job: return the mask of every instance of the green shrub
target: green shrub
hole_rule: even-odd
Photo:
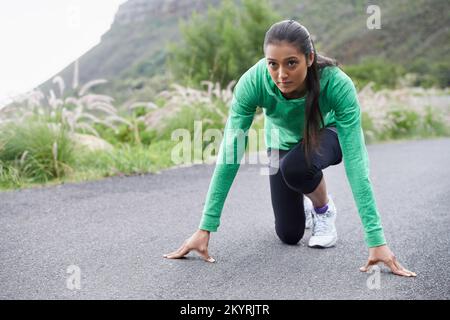
[[[425,137],[448,136],[450,135],[450,124],[447,124],[436,110],[429,106],[426,108],[425,115],[422,120],[422,124],[423,134],[421,134]]]
[[[445,122],[437,111],[430,107],[426,107],[424,115],[421,115],[415,111],[404,108],[398,108],[388,111],[387,118],[388,116],[389,121],[383,130],[378,133],[378,139],[381,140],[402,139],[409,138],[425,138],[443,136],[450,136],[450,126]]]
[[[390,126],[386,132],[387,136],[392,139],[399,139],[409,137],[416,136],[419,130],[420,121],[420,117],[418,113],[414,111],[405,109],[396,109],[388,111],[387,117],[392,121]]]
[[[153,171],[157,164],[153,163],[154,159],[148,146],[140,145],[119,144],[115,146],[112,151],[105,151],[101,150],[91,151],[85,150],[79,153],[77,161],[77,169],[78,173],[85,177],[103,176],[104,177],[118,175],[129,175],[145,173]]]
[[[109,155],[111,158],[112,171],[119,174],[133,174],[146,173],[151,171],[152,167],[152,161],[151,156],[149,150],[147,146],[142,146],[138,145],[134,146],[127,144],[123,144],[117,148],[111,153]]]
[[[157,137],[157,131],[153,129],[147,127],[143,121],[139,120],[140,121],[135,122],[136,128],[130,126],[126,124],[122,124],[115,130],[100,123],[94,124],[94,127],[97,131],[102,139],[103,139],[114,145],[126,143],[133,145],[141,144],[149,146]],[[128,119],[131,123],[136,120]]]
[[[22,187],[25,183],[24,179],[20,171],[15,167],[6,163],[1,162],[0,160],[0,189],[5,189],[18,188]]]
[[[48,124],[41,122],[35,122],[27,121],[22,123],[9,123],[0,127],[0,143],[3,147],[0,151],[0,161],[7,164],[9,174],[15,170],[11,166],[17,169],[20,173],[19,175],[25,177],[34,182],[45,182],[56,178],[60,178],[72,171],[72,166],[74,162],[74,150],[66,128],[62,126],[50,128]]]
[[[204,104],[199,103],[192,106],[185,106],[175,116],[170,118],[165,124],[164,127],[157,136],[157,140],[171,140],[172,132],[177,129],[187,129],[190,133],[192,138],[194,135],[194,131],[195,121],[202,121],[202,131],[204,132],[209,129],[217,129],[222,130],[225,126],[225,120],[217,110],[219,110],[222,114],[227,115],[228,113],[228,108],[226,104],[219,100],[215,100],[212,106],[207,106]]]
[[[411,72],[416,74],[416,80],[413,85],[422,87],[426,88],[433,87],[438,87],[445,88],[450,86],[450,62],[437,61],[431,61],[425,58],[418,58],[414,60],[409,68]]]
[[[360,63],[360,64],[344,66],[343,69],[353,81],[357,89],[360,90],[369,83],[373,81],[375,90],[386,88],[395,88],[397,84],[398,79],[406,74],[405,70],[402,66],[379,59],[371,58],[373,59],[367,59]]]
[[[262,54],[261,42],[268,28],[275,22],[282,19],[271,6],[267,0],[242,0],[242,6],[238,6],[234,1],[226,0],[217,8],[211,6],[205,16],[194,13],[188,22],[180,23],[180,30],[183,40],[179,43],[173,43],[169,45],[168,67],[178,80],[190,86],[198,86],[202,80],[208,80],[226,85],[231,81],[238,78],[251,66],[259,60]]]

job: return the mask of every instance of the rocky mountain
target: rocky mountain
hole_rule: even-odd
[[[441,61],[446,62],[450,53],[450,3],[446,0],[398,0],[394,1],[382,0],[378,1],[358,0],[337,1],[333,0],[272,0],[273,7],[286,18],[293,18],[307,26],[316,40],[316,45],[319,51],[336,58],[345,64],[356,63],[369,56],[378,57],[404,65],[431,61],[435,63]],[[103,35],[99,44],[79,58],[80,82],[84,83],[92,79],[103,78],[115,82],[136,77],[151,77],[164,71],[165,49],[168,41],[178,41],[180,34],[178,23],[180,19],[188,19],[192,12],[204,13],[209,6],[218,6],[221,0],[129,0],[120,6],[110,29]],[[372,30],[367,28],[368,15],[367,10],[368,5],[377,5],[380,10],[381,29]],[[73,63],[59,73],[67,82],[72,77]],[[51,84],[50,79],[40,87],[45,88]]]

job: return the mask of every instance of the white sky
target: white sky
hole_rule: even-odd
[[[28,91],[47,80],[94,46],[100,42],[100,37],[110,28],[119,5],[127,0],[0,0],[0,108],[9,101],[9,98]]]

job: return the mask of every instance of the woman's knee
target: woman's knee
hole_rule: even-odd
[[[300,161],[295,161],[295,159],[289,158],[286,157],[280,164],[280,170],[284,179],[288,185],[296,187],[297,189],[301,189],[303,184],[306,184],[314,179],[320,170],[320,168],[317,168],[313,163],[309,168],[304,162]]]
[[[281,230],[277,227],[276,230],[277,235],[282,242],[289,245],[296,245],[301,239],[303,237],[304,231],[295,231]]]

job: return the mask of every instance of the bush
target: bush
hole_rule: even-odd
[[[423,122],[422,126],[423,130],[423,136],[428,137],[446,136],[450,136],[450,125],[445,123],[436,111],[432,107],[428,106],[425,111],[425,115],[423,118]]]
[[[443,136],[450,136],[450,127],[440,118],[436,117],[437,111],[428,106],[423,115],[415,111],[404,108],[398,108],[388,111],[387,116],[389,120],[382,131],[377,133],[378,139],[383,140],[401,139],[410,138],[425,138]]]
[[[374,82],[374,90],[389,89],[393,89],[399,86],[399,81],[409,75],[414,80],[409,85],[426,88],[435,87],[439,87],[444,88],[450,86],[450,63],[446,62],[435,62],[427,60],[424,58],[419,58],[410,65],[404,66],[392,63],[379,59],[367,59],[359,64],[344,66],[343,69],[352,79],[358,89],[361,89],[370,82]]]
[[[246,70],[260,59],[263,53],[262,46],[262,40],[268,28],[275,22],[281,19],[270,6],[267,0],[243,0],[243,6],[238,6],[232,1],[228,0],[223,2],[219,8],[210,7],[206,16],[201,16],[194,13],[188,23],[180,23],[180,30],[183,36],[183,44],[171,44],[169,48],[168,67],[177,79],[181,79],[183,83],[192,86],[197,86],[203,80],[208,80],[225,85],[241,76]]]
[[[132,146],[128,144],[124,144],[117,148],[111,153],[109,155],[111,159],[112,171],[119,174],[132,174],[147,173],[151,171],[152,165],[151,155],[147,146]]]
[[[11,165],[9,165],[0,161],[0,189],[4,189],[19,188],[23,186],[25,182],[23,177],[21,173],[18,169]]]
[[[122,124],[115,130],[102,124],[103,123],[97,123],[93,126],[100,136],[102,138],[110,143],[114,145],[119,145],[125,143],[132,145],[136,145],[141,144],[148,146],[156,139],[157,135],[157,131],[151,128],[147,128],[144,122],[140,120],[135,122],[136,128],[131,127],[126,124]],[[135,121],[134,119],[129,121]]]
[[[450,62],[445,62],[441,61],[435,62],[425,58],[418,58],[413,62],[409,68],[411,72],[416,74],[416,80],[413,85],[427,88],[432,87],[438,87],[445,88],[450,86]]]
[[[369,83],[373,81],[375,90],[379,90],[385,88],[395,88],[397,84],[398,79],[406,74],[405,68],[397,64],[391,63],[381,59],[366,59],[360,64],[344,66],[343,69],[353,81],[359,91]]]
[[[66,128],[63,126],[56,126],[50,127],[47,123],[26,121],[22,123],[10,123],[3,125],[0,129],[0,145],[2,145],[0,152],[0,161],[4,164],[7,169],[3,169],[3,174],[10,176],[23,177],[32,182],[46,182],[53,179],[60,178],[72,171],[72,166],[74,162],[74,150]]]
[[[129,175],[147,173],[155,170],[157,163],[154,163],[155,158],[148,146],[139,145],[119,144],[111,151],[91,151],[85,150],[79,153],[77,161],[77,174],[86,177],[104,176],[103,177],[118,175]]]
[[[393,125],[394,125],[391,129],[390,134],[391,132],[391,137],[395,139],[404,137],[408,136],[412,136],[416,135],[419,127],[420,122],[420,118],[419,114],[414,111],[410,110],[393,110],[388,113],[388,117],[391,117]]]

